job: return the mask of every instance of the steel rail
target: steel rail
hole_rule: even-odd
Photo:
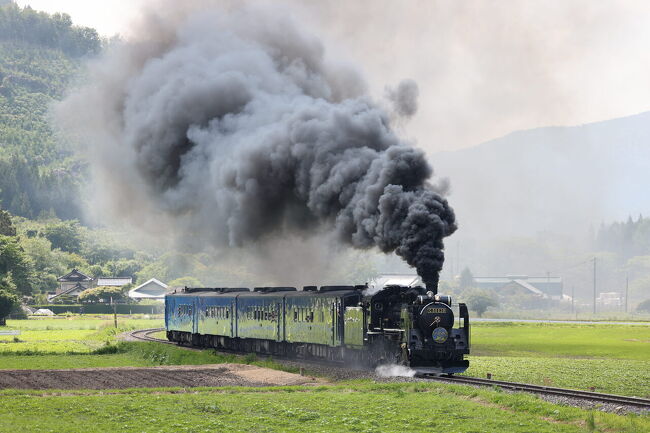
[[[451,377],[441,376],[432,376],[426,375],[427,379],[451,383],[496,387],[515,391],[519,391],[540,394],[562,396],[572,398],[577,398],[606,403],[639,407],[650,410],[650,399],[595,392],[561,388],[496,380],[462,376],[455,376]]]
[[[464,376],[450,376],[423,375],[419,377],[449,383],[495,387],[499,387],[504,389],[539,394],[562,396],[570,398],[576,398],[604,403],[639,407],[643,409],[650,410],[650,399],[594,392],[537,385]],[[153,328],[151,329],[137,330],[130,333],[131,337],[139,340],[156,342],[166,344],[176,345],[176,343],[150,336],[150,334],[166,330],[164,328]]]
[[[159,342],[159,343],[175,345],[176,344],[165,339],[161,339],[149,336],[150,334],[163,331],[166,329],[164,328],[151,328],[147,329],[131,331],[129,334],[131,337],[139,340],[146,341]]]

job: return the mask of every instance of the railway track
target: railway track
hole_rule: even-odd
[[[166,328],[151,328],[147,329],[132,331],[129,334],[132,338],[143,341],[149,341],[161,343],[166,344],[174,345],[176,344],[165,339],[158,339],[160,338],[151,337],[151,334],[158,332],[164,331]]]
[[[504,381],[463,376],[456,376],[450,377],[444,376],[426,375],[420,377],[431,380],[448,383],[492,387],[498,387],[504,389],[515,391],[587,400],[594,402],[636,407],[645,410],[650,410],[650,399],[609,394],[587,391],[560,388]],[[164,328],[154,328],[134,331],[130,333],[132,338],[143,341],[148,341],[174,345],[176,344],[165,339],[161,339],[150,336],[157,332],[164,331]]]
[[[462,376],[444,377],[446,376],[426,376],[427,379],[449,383],[496,387],[516,391],[547,395],[560,396],[571,398],[576,398],[595,402],[637,407],[646,410],[650,410],[650,399],[609,394],[587,391],[560,388],[496,380]]]

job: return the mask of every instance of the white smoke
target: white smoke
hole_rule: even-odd
[[[416,375],[416,371],[406,366],[391,364],[389,365],[381,365],[376,368],[376,374],[380,377],[413,377]]]

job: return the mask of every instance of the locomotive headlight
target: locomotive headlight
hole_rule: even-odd
[[[432,338],[435,343],[439,343],[440,344],[445,342],[448,338],[448,333],[446,329],[441,327],[438,327],[433,330],[432,334]]]

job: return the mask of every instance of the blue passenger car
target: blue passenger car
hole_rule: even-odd
[[[464,304],[459,304],[459,328],[453,329],[455,321],[450,298],[434,295],[420,287],[390,286],[377,294],[369,296],[364,295],[365,286],[324,286],[319,289],[307,286],[301,292],[292,287],[262,287],[252,290],[241,288],[187,289],[166,296],[165,321],[168,339],[175,342],[240,352],[251,352],[289,357],[321,359],[343,362],[358,362],[366,364],[397,363],[409,365],[421,371],[452,373],[464,371],[469,363],[462,356],[469,353],[469,318]]]

